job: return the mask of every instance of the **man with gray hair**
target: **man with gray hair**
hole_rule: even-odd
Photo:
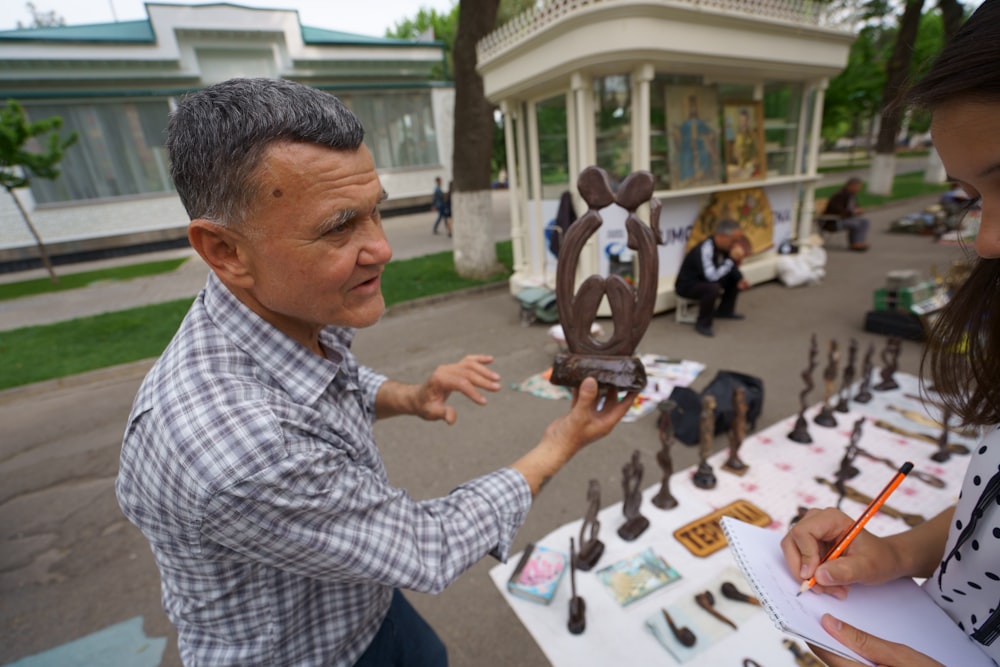
[[[484,392],[500,390],[499,376],[489,368],[490,355],[474,354],[436,369],[422,385],[396,383],[357,362],[350,348],[356,328],[374,325],[385,312],[380,280],[391,255],[378,208],[385,196],[358,120],[337,98],[300,84],[270,79],[233,79],[185,97],[169,120],[167,141],[174,183],[190,218],[188,239],[210,269],[207,281],[168,347],[147,375],[135,399],[125,433],[116,490],[124,514],[147,536],[160,571],[164,609],[178,630],[180,655],[185,664],[239,667],[389,665],[425,667],[447,665],[445,646],[398,590],[438,592],[489,552],[503,559],[540,486],[584,446],[608,434],[630,406],[633,396],[600,395],[592,378],[582,384],[568,413],[551,423],[535,446],[511,465],[460,485],[448,497],[418,502],[390,484],[372,432],[373,420],[402,414],[454,423],[457,411],[446,400],[456,391],[483,406]]]
[[[749,287],[749,283],[742,275],[738,266],[744,255],[744,249],[740,242],[745,237],[738,223],[730,219],[719,220],[713,234],[691,249],[683,259],[675,284],[675,291],[678,296],[699,301],[699,310],[695,328],[699,334],[709,337],[715,336],[712,326],[714,317],[726,319],[744,319],[744,315],[735,311],[738,292]]]
[[[868,250],[867,235],[870,224],[869,220],[861,216],[863,209],[857,206],[857,196],[863,186],[863,180],[857,177],[850,177],[844,186],[830,197],[824,209],[823,216],[837,217],[836,230],[847,229],[849,249],[862,252]]]

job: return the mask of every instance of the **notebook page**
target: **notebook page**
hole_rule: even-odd
[[[808,591],[797,597],[801,581],[790,573],[780,547],[781,533],[724,516],[722,524],[737,562],[778,628],[797,635],[811,643],[866,664],[873,664],[839,643],[822,628],[820,620],[824,613],[829,613],[850,624],[882,638],[909,646],[947,665],[995,667],[993,661],[975,645],[912,579],[901,579],[879,586],[853,585],[846,600],[840,600],[829,595]]]

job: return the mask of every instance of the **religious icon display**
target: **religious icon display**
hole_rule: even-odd
[[[762,179],[766,177],[767,168],[762,106],[760,102],[725,103],[723,111],[725,132],[724,146],[725,150],[726,174],[726,182],[733,183]]]
[[[686,188],[716,184],[721,181],[722,162],[720,155],[719,107],[717,93],[714,88],[697,86],[668,87],[665,100],[666,108],[667,134],[670,139],[669,147],[670,183],[672,189]]]

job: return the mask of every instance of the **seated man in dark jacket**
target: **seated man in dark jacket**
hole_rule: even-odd
[[[863,183],[861,179],[853,177],[846,182],[844,186],[830,197],[823,214],[825,216],[836,216],[840,218],[839,225],[841,229],[847,228],[850,249],[856,251],[864,251],[870,248],[866,240],[870,220],[861,216],[863,210],[857,206],[856,196],[861,190]]]
[[[735,308],[738,292],[749,287],[749,283],[742,275],[737,265],[743,256],[743,248],[737,244],[744,235],[737,222],[724,218],[718,224],[714,233],[689,251],[683,261],[676,280],[675,289],[677,296],[699,301],[699,311],[695,329],[699,334],[710,337],[714,335],[712,327],[713,317],[728,319],[743,319],[745,315],[735,312]],[[721,293],[722,297],[717,310],[715,304]]]

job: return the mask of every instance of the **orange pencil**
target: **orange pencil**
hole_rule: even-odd
[[[820,561],[820,565],[828,561],[839,557],[846,550],[868,522],[877,512],[891,494],[900,484],[913,467],[912,462],[905,462],[898,470],[893,477],[880,493],[872,500],[863,513],[826,554]],[[798,596],[808,590],[816,583],[815,576],[802,583]]]

